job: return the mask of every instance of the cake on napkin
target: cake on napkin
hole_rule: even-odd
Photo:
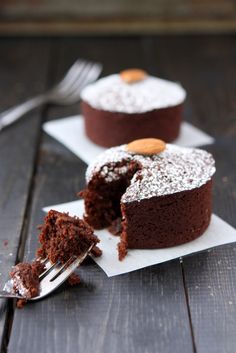
[[[192,240],[200,236],[205,231],[209,224],[212,210],[212,177],[215,172],[215,163],[211,154],[201,149],[179,147],[171,144],[166,144],[161,140],[148,138],[134,141],[128,144],[109,149],[100,155],[88,168],[86,173],[87,187],[80,194],[85,200],[85,220],[92,226],[97,229],[111,226],[117,219],[121,218],[121,239],[119,245],[119,258],[123,260],[128,248],[145,249],[161,248],[175,246]]]
[[[145,71],[138,69],[130,69],[121,72],[120,74],[114,74],[98,80],[98,81],[87,86],[81,93],[81,107],[85,122],[85,130],[87,135],[92,141],[101,146],[110,147],[126,143],[135,139],[145,138],[151,136],[160,138],[168,142],[175,140],[179,134],[182,117],[183,104],[187,94],[180,84],[148,75]]]

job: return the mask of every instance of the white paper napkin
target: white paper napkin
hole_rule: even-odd
[[[95,233],[101,241],[99,245],[103,252],[102,256],[98,258],[94,258],[95,262],[104,270],[108,277],[126,273],[156,264],[162,263],[173,259],[221,245],[234,242],[236,241],[236,230],[220,218],[213,214],[209,227],[202,236],[195,240],[185,244],[165,249],[145,250],[129,250],[127,255],[123,261],[119,261],[118,258],[117,244],[119,241],[119,237],[111,235],[106,229],[97,231]],[[70,215],[82,217],[84,212],[84,204],[83,200],[78,200],[76,201],[50,206],[43,208],[46,213],[51,209],[61,212],[69,212]]]
[[[99,154],[105,150],[105,148],[99,146],[90,141],[86,136],[84,130],[84,124],[82,116],[73,116],[45,123],[43,126],[43,130],[56,139],[64,145],[76,155],[88,164],[96,158]],[[188,146],[195,147],[210,144],[214,142],[214,138],[208,135],[190,124],[186,122],[183,122],[181,128],[180,136],[174,143],[181,146]]]

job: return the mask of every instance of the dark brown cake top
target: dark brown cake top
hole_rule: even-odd
[[[120,178],[120,175],[125,175],[128,169],[129,163],[133,161],[138,162],[140,166],[140,170],[135,173],[131,181],[130,185],[126,190],[121,199],[123,203],[137,201],[151,197],[171,194],[200,187],[213,177],[215,170],[215,163],[211,154],[201,149],[180,147],[172,144],[167,144],[165,150],[158,154],[150,156],[139,155],[128,151],[126,145],[115,147],[107,150],[98,157],[88,168],[86,174],[87,184],[91,181],[94,175],[100,175],[108,183]],[[125,160],[127,163],[120,163]]]
[[[93,251],[96,257],[97,251],[96,245],[99,241],[96,235],[93,234],[93,229],[83,220],[77,217],[72,217],[65,213],[61,213],[54,210],[50,210],[46,217],[43,225],[39,227],[41,231],[39,235],[39,240],[41,245],[36,254],[41,258],[48,258],[53,263],[59,261],[63,263],[73,257],[77,257],[84,253],[93,243],[94,245]]]

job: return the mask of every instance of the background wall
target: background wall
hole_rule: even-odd
[[[128,33],[204,33],[236,32],[236,0],[118,0],[8,0],[0,0],[0,34],[76,34],[81,33],[86,34],[93,33],[117,33],[121,34]]]

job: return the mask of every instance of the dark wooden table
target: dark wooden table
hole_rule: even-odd
[[[13,301],[0,300],[0,332],[2,352],[15,353],[189,353],[236,353],[236,243],[184,258],[182,263],[177,260],[112,278],[108,278],[92,260],[79,270],[82,280],[80,285],[69,289],[65,286],[45,300],[28,305],[22,310],[15,309]],[[137,37],[46,38],[0,38],[0,111],[10,107],[37,93],[44,91],[59,79],[76,58],[82,57],[100,61],[104,64],[104,75],[129,67],[143,67],[151,73],[168,79],[180,81],[188,92],[185,114],[185,119],[215,137],[216,143],[206,148],[215,155],[217,166],[214,193],[214,212],[236,228],[236,95],[236,36]],[[60,144],[42,132],[41,126],[44,121],[67,116],[78,112],[78,105],[68,108],[48,106],[33,112],[16,124],[0,133],[0,257],[1,287],[8,277],[9,269],[19,260],[33,258],[37,242],[36,226],[42,222],[43,217],[42,206],[74,200],[76,192],[84,186],[84,174],[86,165]]]

